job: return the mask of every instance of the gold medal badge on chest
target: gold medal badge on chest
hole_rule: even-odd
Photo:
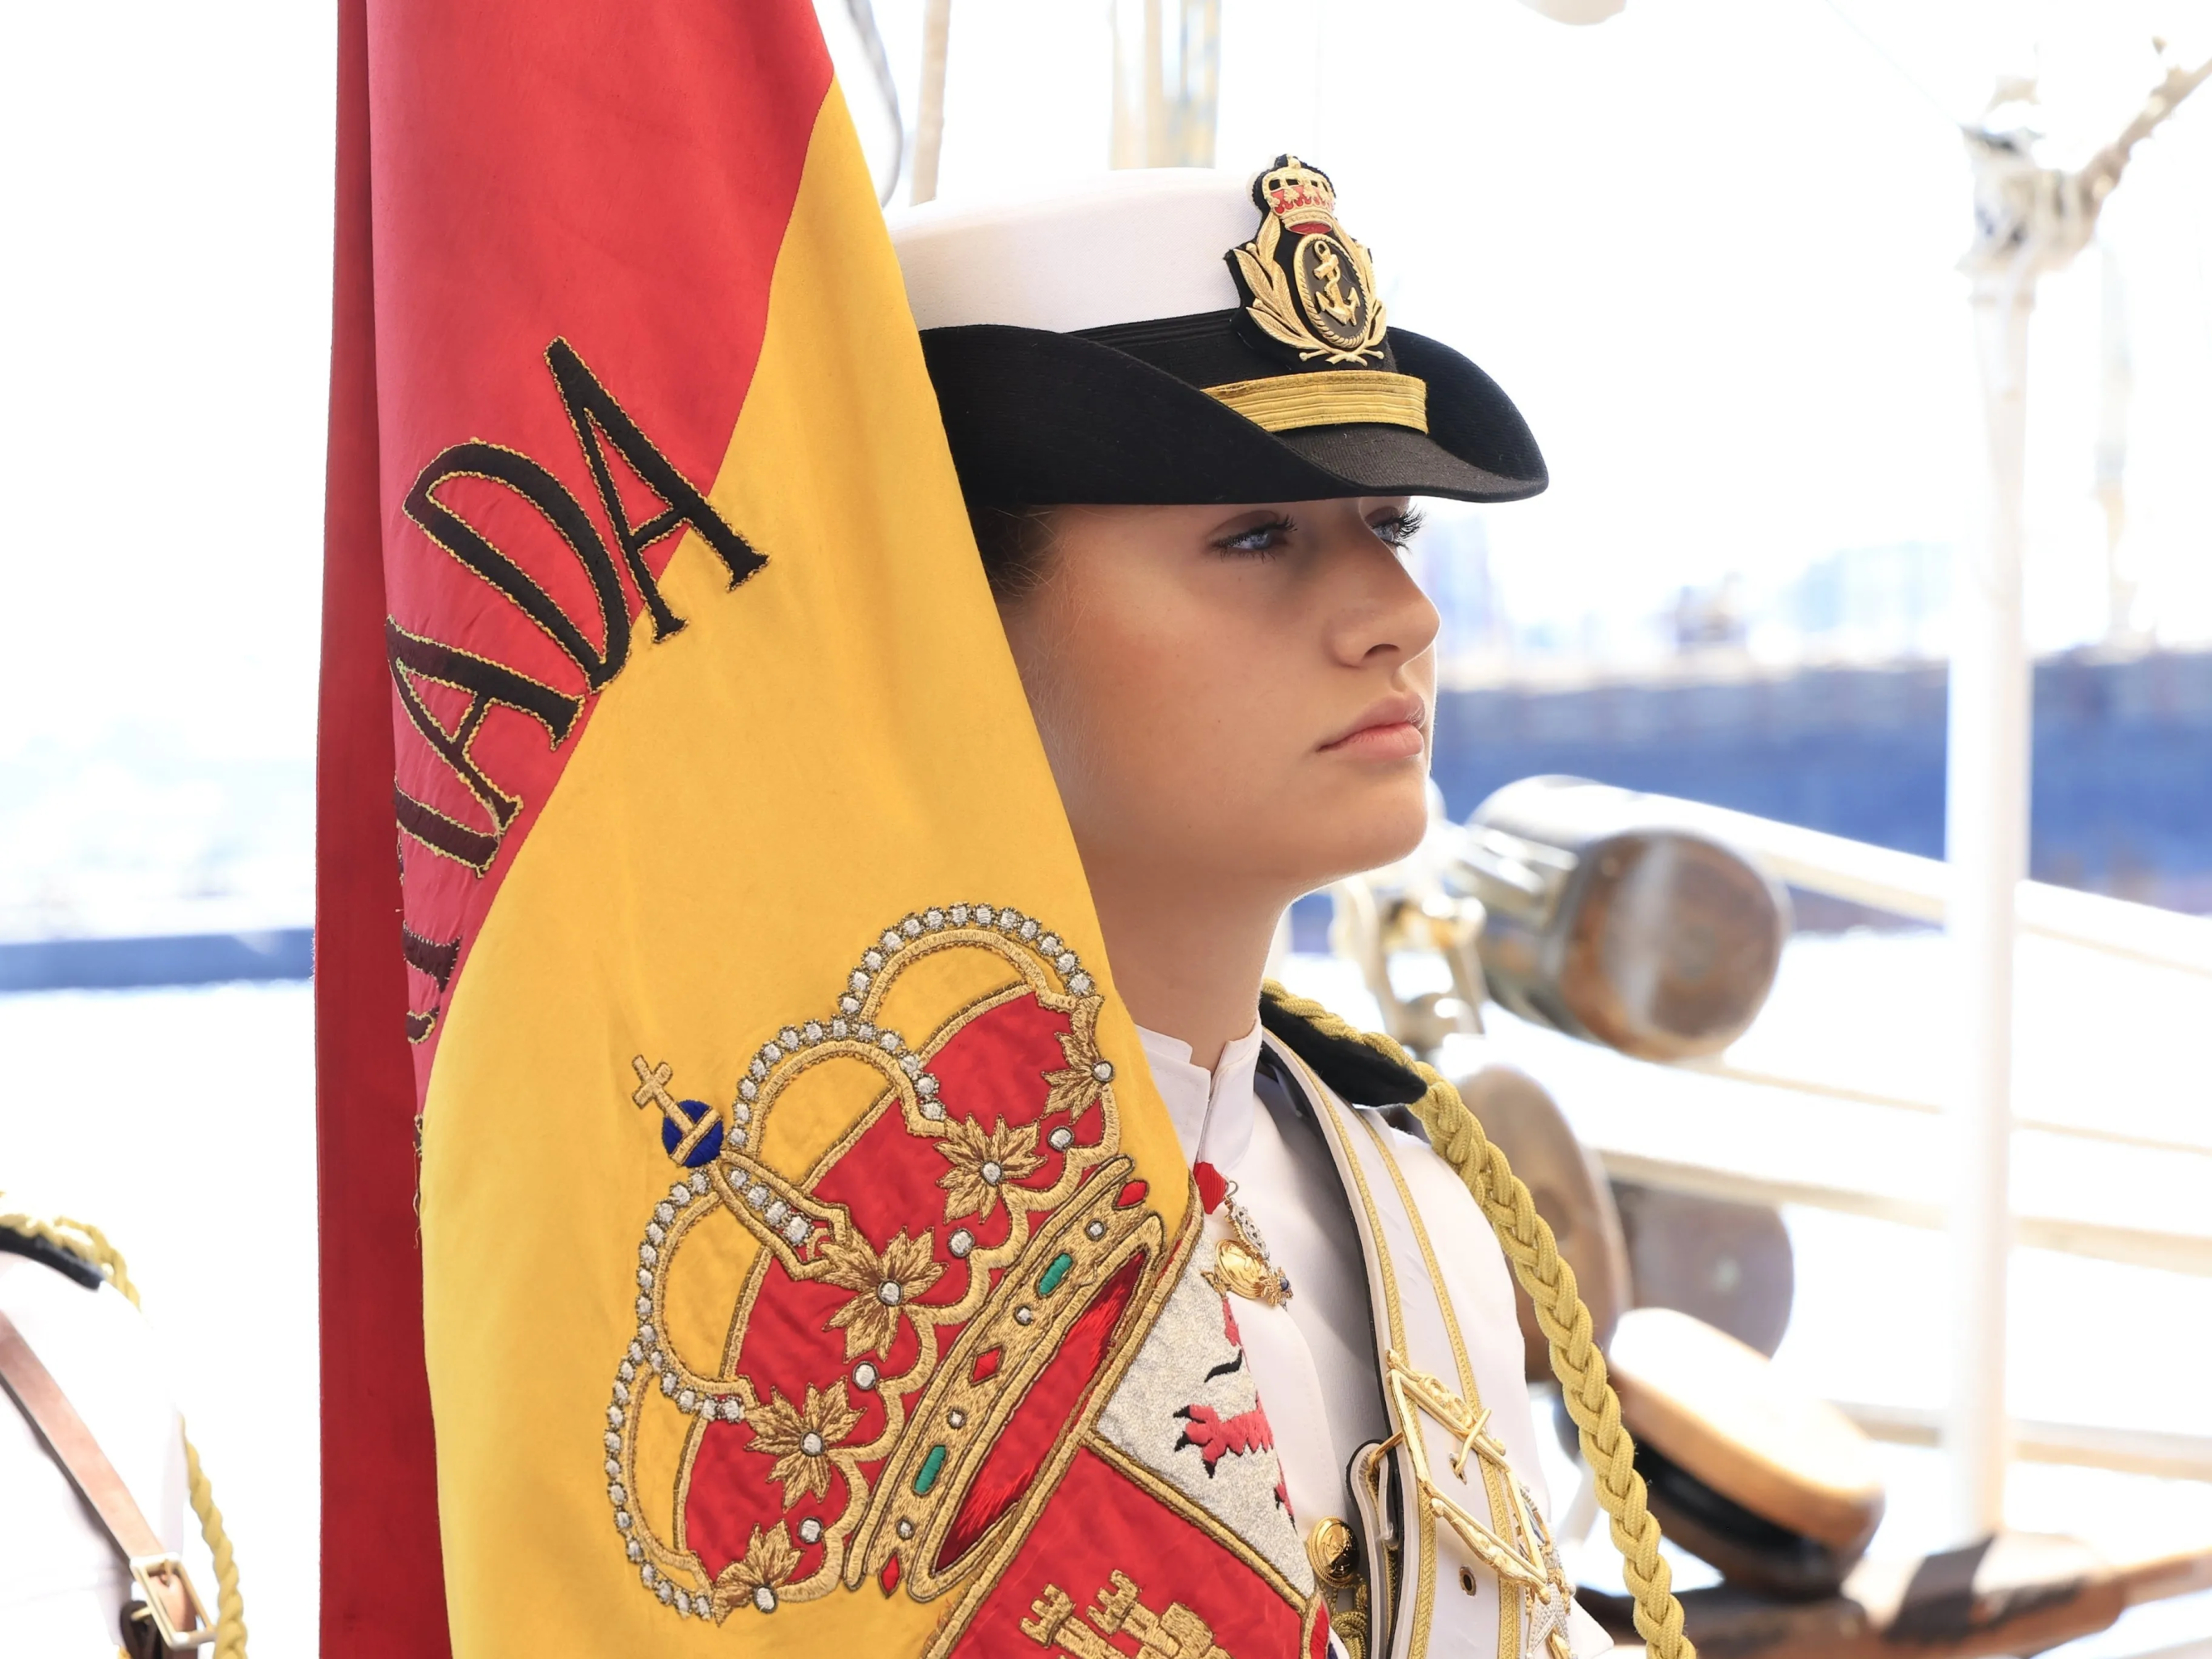
[[[1334,189],[1328,175],[1285,154],[1255,182],[1253,194],[1262,217],[1255,240],[1231,249],[1229,264],[1246,301],[1249,320],[1267,337],[1296,352],[1302,362],[1321,358],[1332,364],[1361,364],[1382,359],[1386,323],[1367,251],[1343,230],[1336,217]]]
[[[1202,1277],[1218,1291],[1273,1307],[1280,1307],[1291,1299],[1292,1289],[1288,1275],[1272,1262],[1263,1235],[1247,1208],[1235,1200],[1236,1182],[1224,1181],[1208,1164],[1200,1163],[1194,1172],[1203,1207],[1209,1213],[1222,1206],[1237,1236],[1218,1243],[1214,1264]]]

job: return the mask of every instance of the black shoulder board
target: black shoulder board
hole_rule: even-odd
[[[1425,1097],[1427,1086],[1416,1073],[1355,1039],[1328,1035],[1263,992],[1260,1012],[1262,1026],[1310,1067],[1328,1086],[1352,1104],[1378,1107],[1411,1104]]]
[[[72,1253],[42,1238],[17,1232],[9,1228],[0,1226],[0,1252],[18,1254],[39,1262],[73,1279],[88,1289],[97,1289],[105,1279],[98,1268]]]

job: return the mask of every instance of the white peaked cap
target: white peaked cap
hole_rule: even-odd
[[[1048,196],[967,205],[932,203],[894,216],[890,228],[919,328],[998,324],[1060,332],[1231,309],[1243,303],[1225,259],[1231,247],[1253,238],[1259,218],[1249,176],[1199,167],[1115,171]]]
[[[1403,494],[1504,501],[1537,493],[1547,481],[1540,453],[1516,409],[1480,368],[1447,346],[1389,325],[1365,249],[1337,223],[1334,182],[1303,160],[1285,154],[1259,175],[1200,169],[1132,170],[1105,174],[1047,195],[972,204],[932,204],[893,216],[890,228],[954,464],[969,507],[1294,501]]]

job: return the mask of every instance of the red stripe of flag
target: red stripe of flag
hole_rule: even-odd
[[[528,458],[614,536],[546,353],[560,339],[681,475],[703,492],[719,468],[761,349],[774,266],[831,70],[811,10],[802,0],[460,6],[423,0],[340,0],[338,173],[318,793],[317,1019],[323,1423],[322,1650],[354,1659],[447,1651],[416,1219],[413,1116],[435,1048],[434,1026],[408,1062],[406,1015],[442,1006],[506,870],[589,716],[591,690],[568,656],[507,598],[428,538],[405,506],[422,470],[453,446],[476,441]],[[392,786],[479,833],[501,828],[397,704],[387,656],[386,617],[415,638],[506,664],[575,699],[580,711],[556,745],[541,720],[494,705],[470,752],[518,805],[483,872],[404,839],[405,969]],[[464,476],[441,488],[439,499],[523,563],[569,617],[597,617],[594,590],[548,520],[511,489]],[[414,688],[434,719],[459,719],[452,688],[418,680]],[[643,519],[657,510],[642,483],[614,462],[615,484]],[[681,539],[671,533],[642,554],[656,577]]]

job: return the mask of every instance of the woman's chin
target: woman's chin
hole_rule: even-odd
[[[1429,824],[1425,775],[1410,781],[1361,792],[1361,796],[1332,809],[1318,821],[1330,841],[1327,857],[1315,860],[1330,866],[1330,879],[1379,868],[1407,857],[1421,843]]]
[[[1409,855],[1419,846],[1426,833],[1428,823],[1425,800],[1419,811],[1407,815],[1403,823],[1389,836],[1377,836],[1374,857],[1360,867],[1370,870],[1395,862]]]

